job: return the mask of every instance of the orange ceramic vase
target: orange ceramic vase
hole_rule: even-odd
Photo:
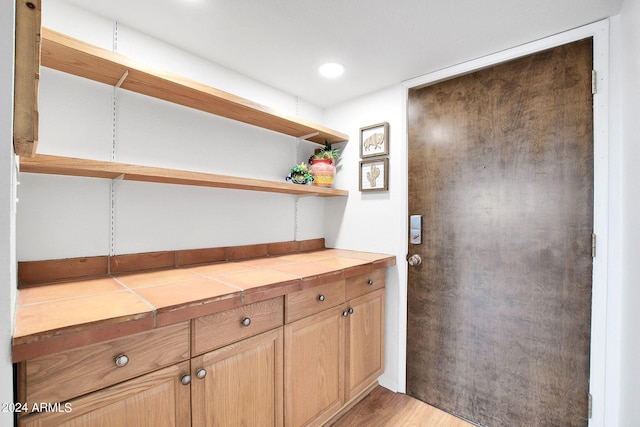
[[[317,186],[326,187],[332,187],[334,183],[336,169],[332,159],[313,159],[311,164],[310,171],[314,178],[313,185]]]

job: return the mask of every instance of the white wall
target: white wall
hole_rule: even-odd
[[[640,394],[640,300],[640,249],[640,185],[640,119],[640,43],[640,2],[633,0],[625,0],[620,15],[620,46],[619,63],[613,64],[620,80],[620,116],[623,165],[622,172],[623,181],[622,188],[623,207],[622,212],[623,241],[622,252],[622,286],[621,340],[622,345],[621,360],[620,426],[626,427],[640,426],[640,413],[638,409]]]
[[[17,230],[17,254],[20,261],[226,246],[307,239],[323,237],[324,200],[277,194],[197,187],[21,173]],[[38,153],[120,162],[282,181],[295,162],[306,161],[317,146],[294,138],[45,68],[40,77],[40,138]],[[256,101],[290,115],[321,123],[322,110],[291,95],[283,93],[130,29],[57,0],[50,0],[43,3],[43,25],[47,27],[138,60]]]
[[[14,402],[13,391],[13,372],[11,360],[11,338],[13,327],[13,323],[15,299],[15,273],[14,198],[14,181],[15,173],[12,130],[13,116],[13,78],[14,4],[14,0],[0,0],[0,66],[0,403]],[[5,427],[13,424],[13,413],[0,411],[0,425]]]
[[[364,251],[386,253],[396,255],[397,265],[387,271],[385,330],[385,373],[380,380],[381,384],[394,391],[404,391],[405,384],[404,363],[406,300],[406,278],[407,272],[405,259],[407,239],[407,185],[406,122],[403,112],[403,87],[398,85],[327,110],[325,118],[325,124],[349,133],[349,142],[344,148],[335,185],[350,191],[348,199],[335,199],[327,201],[325,208],[325,234],[327,246]],[[359,192],[359,128],[382,122],[389,122],[389,191],[363,193]]]

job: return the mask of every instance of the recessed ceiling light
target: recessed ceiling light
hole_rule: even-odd
[[[335,78],[341,76],[344,72],[344,66],[340,64],[336,63],[325,63],[319,67],[319,73],[323,76],[327,78]]]

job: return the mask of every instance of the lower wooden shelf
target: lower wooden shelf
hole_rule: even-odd
[[[137,181],[222,188],[299,195],[311,195],[323,197],[348,196],[348,191],[338,189],[304,185],[299,185],[281,182],[204,173],[119,163],[48,155],[37,155],[33,157],[20,157],[20,171],[25,172],[113,179],[119,179]]]

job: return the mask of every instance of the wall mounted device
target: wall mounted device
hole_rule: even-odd
[[[412,244],[422,244],[422,215],[410,215],[410,219],[409,242]]]

